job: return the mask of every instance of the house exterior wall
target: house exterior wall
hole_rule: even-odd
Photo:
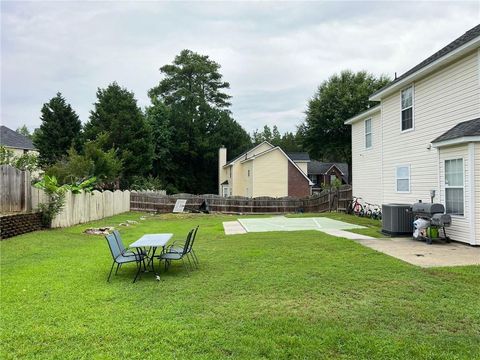
[[[26,153],[28,153],[38,155],[38,151],[34,150],[28,150],[16,148],[5,146],[5,150],[6,149],[12,152],[15,157],[18,157],[23,155]]]
[[[261,143],[257,148],[253,148],[247,152],[247,158],[249,158],[257,154],[259,154],[272,148],[273,146],[270,145],[266,143]],[[244,159],[239,159],[240,161]]]
[[[382,148],[382,133],[381,114],[378,112],[352,124],[352,177],[353,181],[352,186],[353,195],[361,198],[370,203],[378,204],[382,204],[382,192],[378,190],[382,184],[381,158]],[[372,145],[368,150],[365,146],[365,120],[371,119],[372,123]]]
[[[468,200],[471,194],[471,185],[469,181],[470,175],[469,169],[470,167],[468,152],[468,144],[462,144],[462,145],[443,148],[439,149],[438,163],[440,188],[439,197],[437,201],[445,205],[445,160],[452,159],[463,159],[464,183],[464,216],[452,215],[452,226],[446,229],[448,236],[457,241],[470,242],[470,237],[471,233],[470,228],[470,208],[471,204]]]
[[[253,197],[264,196],[280,197],[288,195],[288,164],[289,162],[285,156],[277,149],[254,160]]]
[[[467,55],[450,65],[414,83],[413,111],[414,115],[414,130],[402,132],[401,127],[400,91],[382,100],[382,143],[383,203],[412,203],[419,200],[430,201],[430,190],[438,190],[438,150],[428,147],[431,141],[458,123],[478,117],[480,109],[479,73],[478,64],[478,52],[476,51]],[[395,173],[397,165],[410,165],[410,193],[396,193],[396,180]],[[434,201],[440,201],[437,197]]]
[[[475,161],[474,165],[475,177],[475,201],[476,199],[475,207],[476,219],[475,224],[477,240],[477,243],[480,244],[480,144],[476,142],[475,147]]]
[[[297,197],[305,197],[310,195],[310,186],[308,181],[298,170],[291,162],[288,162],[288,196]]]
[[[297,166],[306,174],[308,174],[308,162],[296,161],[294,161]]]
[[[464,159],[465,173],[465,217],[453,216],[452,227],[447,230],[448,235],[455,240],[472,243],[471,236],[472,224],[476,231],[477,243],[480,230],[480,165],[478,144],[474,147],[475,189],[474,205],[475,222],[468,212],[471,206],[470,192],[473,184],[469,184],[469,161],[468,146],[444,148],[433,148],[430,142],[457,124],[480,116],[480,50],[475,50],[456,60],[452,63],[413,83],[413,130],[401,132],[401,92],[399,91],[382,99],[380,115],[372,117],[373,123],[373,139],[372,152],[364,149],[364,119],[352,124],[352,145],[353,195],[362,197],[364,201],[375,203],[413,203],[419,201],[430,202],[430,191],[435,189],[436,195],[433,201],[445,204],[444,177],[444,160],[449,157],[460,156]],[[396,191],[396,166],[408,165],[410,169],[410,191],[405,193]]]
[[[249,161],[242,164],[243,168],[243,179],[244,179],[243,183],[245,188],[244,191],[244,196],[251,197],[252,197],[254,187],[253,183],[254,173],[254,165],[255,161]]]

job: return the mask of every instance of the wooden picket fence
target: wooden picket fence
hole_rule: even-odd
[[[196,195],[188,194],[162,195],[152,193],[138,192],[132,192],[130,196],[131,201],[130,206],[130,210],[141,211],[147,211],[163,213],[173,212],[172,211],[178,198],[187,200],[185,210],[190,210],[197,211],[205,201],[210,212],[233,213],[284,213],[309,212],[346,211],[351,200],[352,196],[352,191],[351,186],[345,185],[339,189],[327,191],[304,198],[285,197],[281,198],[263,197],[251,198],[234,196],[230,197],[223,197],[213,194]]]
[[[0,165],[0,213],[26,212],[31,210],[31,177],[29,171],[22,171],[9,165]]]
[[[109,191],[74,194],[68,191],[65,196],[65,204],[60,214],[56,216],[52,223],[52,227],[65,227],[100,219],[124,212],[130,211],[130,191]],[[21,171],[8,165],[0,165],[0,214],[21,213],[34,211],[38,211],[39,204],[48,202],[48,197],[43,190],[31,186],[31,178],[28,171]],[[155,194],[164,194],[164,192],[152,192]]]

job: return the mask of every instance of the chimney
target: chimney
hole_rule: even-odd
[[[227,149],[222,145],[219,149],[218,157],[219,161],[218,170],[218,185],[219,195],[222,195],[221,183],[223,182],[223,167],[227,162]]]

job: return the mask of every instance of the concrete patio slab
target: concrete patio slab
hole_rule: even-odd
[[[341,237],[354,240],[375,240],[375,238],[360,234],[354,233],[348,231],[335,229],[326,229],[324,230],[318,230],[337,237]]]
[[[414,265],[427,268],[430,267],[455,266],[476,265],[480,265],[480,247],[474,247],[464,244],[452,242],[453,243],[436,243],[429,245],[424,242],[415,241],[410,238],[391,238],[387,239],[370,239],[354,240],[361,244]]]
[[[237,221],[230,221],[228,222],[223,222],[223,224],[224,230],[226,235],[230,235],[243,234],[247,233],[247,232],[243,226]]]

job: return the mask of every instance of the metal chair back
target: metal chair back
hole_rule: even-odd
[[[182,257],[189,252],[191,240],[193,235],[194,229],[192,229],[188,234],[182,252]]]
[[[116,239],[118,246],[119,250],[120,248],[121,253],[123,253],[127,250],[126,249],[121,238],[121,236],[118,230],[114,230],[113,233],[113,234]]]
[[[193,247],[199,227],[199,224],[193,231],[192,229],[193,233],[192,238],[190,242],[190,246],[189,247],[188,252],[192,252],[191,251]]]
[[[118,245],[118,243],[116,238],[113,234],[109,234],[105,236],[106,239],[110,249],[112,257],[114,260],[118,258],[122,253]]]

